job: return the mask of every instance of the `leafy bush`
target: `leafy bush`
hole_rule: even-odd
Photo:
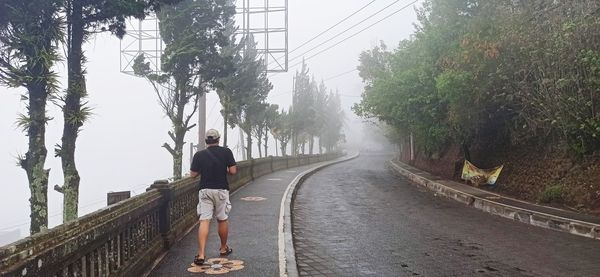
[[[538,197],[538,201],[542,203],[561,203],[563,200],[564,190],[564,186],[560,184],[553,184],[555,185],[551,185],[547,186],[542,192],[541,191]]]

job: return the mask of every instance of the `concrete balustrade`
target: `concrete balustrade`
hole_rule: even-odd
[[[157,181],[148,188],[146,192],[100,210],[73,221],[34,235],[0,248],[0,276],[141,276],[150,268],[156,259],[166,251],[195,225],[197,218],[196,212],[198,183],[197,179],[186,178],[172,183]],[[255,178],[272,172],[302,165],[339,158],[342,154],[328,154],[324,155],[307,155],[292,157],[271,157],[239,162],[237,175],[229,176],[230,187],[233,192]]]

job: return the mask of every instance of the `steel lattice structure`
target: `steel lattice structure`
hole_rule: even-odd
[[[236,34],[245,37],[253,35],[259,57],[264,61],[267,72],[286,72],[288,68],[288,0],[236,0],[236,21],[240,27]],[[120,52],[120,72],[133,75],[133,62],[139,55],[143,54],[154,72],[160,72],[161,56],[164,49],[163,42],[160,35],[157,17],[149,17],[142,21],[132,20],[127,23],[127,33],[121,41]]]

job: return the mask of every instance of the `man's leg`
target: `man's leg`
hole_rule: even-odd
[[[205,258],[205,248],[208,237],[210,224],[210,220],[200,220],[200,222],[198,230],[198,239],[199,245],[198,258],[203,259]]]
[[[227,248],[228,232],[228,221],[226,220],[220,221],[222,220],[218,220],[218,233],[220,238],[221,244],[220,249],[220,253],[222,253],[226,252]]]

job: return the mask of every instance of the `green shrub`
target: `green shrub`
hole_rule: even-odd
[[[538,201],[542,203],[559,203],[563,201],[564,187],[563,185],[559,184],[553,184],[555,185],[550,185],[545,188],[540,194],[538,198]]]

